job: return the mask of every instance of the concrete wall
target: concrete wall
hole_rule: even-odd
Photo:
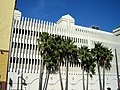
[[[8,50],[9,48],[10,35],[12,22],[13,12],[14,8],[15,0],[0,0],[0,51],[1,49],[4,50]]]
[[[0,89],[1,90],[5,90],[6,86],[6,78],[7,70],[8,56],[9,47],[10,37],[11,30],[12,24],[13,13],[15,2],[15,0],[0,0],[0,84],[2,85],[2,89]]]

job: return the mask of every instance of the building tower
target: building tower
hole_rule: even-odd
[[[5,90],[6,86],[7,74],[7,66],[8,62],[9,48],[10,36],[12,25],[13,9],[14,11],[15,0],[0,0],[0,8],[1,6],[0,11],[0,90]]]

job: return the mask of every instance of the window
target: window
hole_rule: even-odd
[[[23,58],[23,65],[25,62],[25,58]]]
[[[29,44],[27,44],[27,51],[29,48]]]
[[[12,63],[12,56],[10,59],[10,63]]]
[[[14,42],[12,42],[12,47],[13,49]]]
[[[17,58],[16,61],[17,64],[19,59],[19,58]]]
[[[13,59],[13,63],[15,63],[15,56]]]
[[[38,37],[38,32],[37,30],[36,36]]]
[[[79,42],[79,37],[78,39],[78,44]]]
[[[20,48],[20,43],[18,43],[18,48]]]
[[[36,52],[37,50],[37,44],[36,46]]]
[[[24,29],[22,29],[22,34],[24,34]]]
[[[31,59],[29,59],[29,64],[31,64]]]
[[[33,47],[33,51],[35,47],[35,46],[34,44]]]
[[[21,34],[21,29],[19,29],[19,34]]]
[[[20,65],[22,62],[22,58],[20,58]]]
[[[17,44],[15,41],[15,47],[16,49]]]
[[[21,43],[21,50],[23,47],[23,43]]]
[[[16,34],[18,34],[18,27],[16,30]]]
[[[15,33],[15,27],[13,30],[13,33]]]
[[[25,30],[25,35],[27,35],[27,30]]]
[[[28,35],[30,35],[30,30],[28,30]]]
[[[38,66],[40,64],[40,60],[38,58]]]
[[[26,64],[28,64],[28,59],[26,57]]]

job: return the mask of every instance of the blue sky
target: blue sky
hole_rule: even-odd
[[[22,15],[26,17],[38,19],[52,22],[56,22],[62,15],[69,14],[74,18],[75,18],[75,24],[83,26],[90,27],[91,25],[95,25],[100,27],[99,28],[105,31],[112,32],[113,29],[119,26],[120,26],[120,0],[17,0],[17,5],[16,5],[18,9],[22,12]]]

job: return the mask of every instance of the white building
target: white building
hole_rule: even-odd
[[[40,56],[38,47],[37,38],[39,38],[39,33],[42,32],[47,32],[51,34],[55,34],[68,37],[72,37],[70,38],[75,41],[78,46],[85,45],[89,46],[89,48],[90,48],[94,47],[94,43],[97,42],[101,42],[106,46],[110,48],[112,48],[114,56],[115,50],[114,52],[115,48],[117,49],[117,55],[119,67],[120,67],[120,28],[113,30],[113,33],[107,32],[101,30],[97,30],[90,28],[77,25],[75,25],[75,19],[68,14],[61,17],[57,22],[58,23],[54,23],[32,19],[21,17],[21,13],[20,12],[15,10],[14,19],[13,30],[12,28],[10,43],[10,48],[8,72],[8,83],[11,77],[12,81],[12,87],[8,84],[7,86],[7,90],[15,90],[17,89],[19,84],[19,88],[20,90],[21,88],[21,84],[19,80],[18,84],[18,76],[19,78],[18,71],[21,71],[23,74],[23,78],[26,80],[27,86],[22,85],[22,90],[38,90],[40,66]],[[82,90],[82,70],[81,70],[79,65],[74,65],[73,67],[69,65],[69,89],[67,90]],[[106,77],[105,88],[109,87],[113,90],[117,90],[117,83],[116,66],[115,57],[114,57],[112,63],[112,67],[110,71],[106,71]],[[47,90],[60,90],[59,74],[51,74],[50,77]],[[96,73],[90,81],[89,84],[89,90],[99,90],[99,85],[98,74]],[[64,66],[61,66],[62,76],[63,82],[65,87],[65,65],[63,65]],[[45,74],[44,76],[43,80],[45,78]],[[120,73],[120,68],[119,71]]]

